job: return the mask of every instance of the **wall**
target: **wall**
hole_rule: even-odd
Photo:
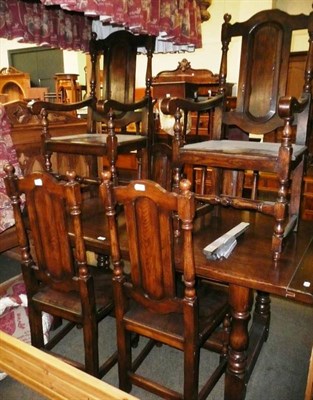
[[[219,66],[221,53],[220,32],[224,14],[228,13],[232,15],[231,22],[244,21],[262,9],[279,8],[292,14],[302,13],[307,14],[312,10],[312,0],[217,0],[212,0],[212,4],[208,10],[211,15],[210,20],[202,24],[203,47],[192,53],[170,54],[155,54],[153,58],[153,76],[163,70],[169,70],[176,69],[178,63],[182,58],[186,58],[190,61],[193,68],[206,68],[211,70],[216,74],[219,70]],[[85,84],[84,65],[85,67],[85,55],[77,52],[64,51],[64,72],[73,73],[78,73],[80,83]],[[235,82],[239,65],[238,55],[240,42],[234,40],[230,49],[229,56],[229,65],[233,66],[228,70],[228,82]],[[31,47],[34,45],[29,45],[21,44],[15,41],[9,41],[4,39],[0,39],[0,68],[8,67],[7,50],[9,49],[25,47],[26,46]],[[145,86],[145,78],[144,73],[145,69],[146,57],[141,54],[138,58],[137,80],[136,84],[138,88]],[[306,50],[307,42],[307,37],[305,33],[296,35],[294,42],[294,51]]]

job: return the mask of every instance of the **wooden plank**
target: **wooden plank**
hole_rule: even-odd
[[[17,380],[33,389],[35,391],[49,399],[59,400],[78,399],[76,400],[87,399],[94,400],[98,399],[111,400],[134,400],[138,399],[112,386],[73,367],[50,355],[0,331],[0,369]]]
[[[306,389],[305,396],[305,400],[312,400],[313,398],[313,347],[312,349],[310,361],[308,376],[307,384]]]

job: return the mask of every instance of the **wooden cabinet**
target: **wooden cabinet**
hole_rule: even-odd
[[[217,94],[219,83],[219,75],[215,74],[211,71],[206,69],[193,69],[190,63],[187,59],[183,59],[175,70],[162,71],[157,74],[153,79],[152,85],[153,89],[153,97],[159,100],[165,97],[177,97],[197,99],[199,97],[210,97]],[[191,130],[190,134],[205,135],[210,138],[211,127],[214,111],[199,115],[192,113],[190,118]],[[226,95],[231,97],[233,84],[229,83],[227,86],[227,90]],[[161,132],[162,130],[162,123],[161,125]]]
[[[27,93],[31,86],[30,83],[30,74],[20,71],[12,67],[8,67],[10,68],[5,68],[1,69],[0,74],[0,94],[2,95],[1,102],[5,103],[16,100],[21,100],[27,97]]]

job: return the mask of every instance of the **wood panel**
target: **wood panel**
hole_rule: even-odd
[[[47,398],[55,400],[60,399],[85,399],[96,400],[100,399],[115,400],[138,400],[137,398],[118,389],[69,365],[58,359],[46,353],[0,331],[0,369],[19,381]]]

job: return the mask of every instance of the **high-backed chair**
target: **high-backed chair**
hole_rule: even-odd
[[[290,15],[277,9],[260,11],[246,22],[230,24],[231,16],[226,13],[222,30],[222,55],[220,73],[220,94],[210,100],[196,102],[189,102],[183,99],[164,99],[163,104],[163,112],[176,114],[176,138],[174,142],[176,158],[176,169],[183,163],[196,164],[212,168],[212,195],[202,196],[204,200],[214,204],[220,204],[241,209],[251,209],[274,216],[272,247],[274,260],[280,257],[283,247],[283,241],[289,232],[297,229],[299,214],[302,179],[306,161],[308,135],[310,131],[311,86],[313,62],[313,12],[309,15]],[[291,50],[292,32],[305,28],[308,32],[309,45],[306,65],[303,80],[303,92],[299,99],[292,97],[292,93],[287,93],[288,61]],[[215,106],[214,113],[213,140],[199,144],[183,145],[180,135],[180,110],[186,112],[207,110]],[[224,95],[226,86],[228,48],[233,37],[238,37],[242,39],[236,110],[226,110]],[[243,191],[243,177],[247,170],[253,171],[257,179],[259,172],[273,173],[277,178],[277,196],[273,201],[264,201],[258,194],[256,178],[250,197],[245,197]],[[234,127],[244,132],[264,135],[264,142],[227,140],[227,136]],[[280,129],[280,143],[266,143],[266,134]]]
[[[104,133],[115,135],[115,131],[120,132],[145,136],[148,140],[147,146],[149,147],[154,122],[152,109],[153,103],[151,95],[152,55],[154,50],[155,38],[148,35],[134,35],[127,31],[116,31],[106,38],[98,41],[96,33],[92,33],[89,47],[90,61],[90,92],[87,99],[79,102],[68,104],[35,101],[28,104],[34,114],[42,114],[43,128],[43,153],[45,157],[45,163],[47,170],[52,171],[51,160],[49,122],[49,111],[76,112],[83,109],[87,117],[86,134]],[[146,89],[143,97],[136,101],[135,95],[136,58],[139,48],[145,48],[147,56],[146,81]],[[93,175],[98,175],[98,163],[93,159],[88,161]],[[112,112],[114,120],[114,131],[109,128],[110,120],[108,109]],[[82,154],[87,155],[87,151]]]
[[[113,33],[103,40],[97,40],[94,33],[90,45],[91,57],[97,57],[102,56],[100,60],[100,70],[104,71],[100,84],[99,93],[96,92],[96,96],[102,100],[107,100],[111,99],[120,103],[131,104],[135,102],[136,86],[136,61],[139,48],[144,49],[147,53],[146,82],[146,89],[144,95],[151,99],[151,90],[152,78],[151,74],[152,66],[152,53],[154,49],[155,42],[155,38],[151,36],[138,35],[134,35],[127,31],[118,31]],[[137,124],[143,119],[139,109],[132,112],[122,112],[116,115],[115,120],[115,127],[125,130],[127,125],[131,122]],[[105,122],[102,118],[102,125]],[[90,84],[93,85],[92,79]]]
[[[198,398],[199,350],[215,330],[223,321],[228,311],[228,291],[202,282],[196,287],[192,234],[195,209],[194,197],[190,190],[190,183],[185,180],[181,182],[181,194],[167,191],[158,184],[149,180],[136,180],[125,186],[113,186],[109,172],[102,172],[103,181],[100,188],[106,208],[110,235],[112,261],[114,266],[113,288],[114,292],[117,333],[119,385],[122,390],[129,392],[134,384],[165,398],[190,400],[206,397],[224,371],[225,358],[223,351],[227,346],[227,333],[222,329],[220,347],[212,346],[216,352],[218,347],[222,354],[213,379],[201,389],[201,393]],[[156,343],[162,343],[182,351],[184,359],[184,384],[183,395],[139,374],[136,370],[147,354]],[[131,277],[126,277],[123,270],[117,222],[116,208],[117,204],[123,204],[127,229]],[[175,269],[175,242],[173,224],[173,213],[178,213],[182,226],[183,253],[182,258],[184,282],[178,281]],[[132,362],[131,347],[131,334],[146,336],[150,340],[139,357]]]
[[[6,173],[5,184],[13,206],[18,240],[21,251],[21,257],[22,271],[27,293],[31,342],[34,347],[50,350],[75,326],[81,327],[84,339],[84,363],[80,363],[59,354],[54,354],[75,366],[94,376],[101,377],[114,365],[117,359],[116,353],[109,357],[100,367],[99,363],[98,340],[98,323],[113,312],[112,283],[112,275],[110,271],[87,266],[85,247],[82,234],[81,219],[81,195],[79,183],[75,182],[75,172],[68,173],[69,183],[60,183],[48,173],[42,172],[34,172],[19,180],[14,173],[14,168],[9,164],[5,168]],[[43,341],[42,312],[46,312],[57,318],[68,321],[58,332],[46,345]],[[32,251],[20,206],[20,197],[23,193],[26,199],[25,207],[31,233]],[[71,245],[68,233],[70,218],[73,227],[74,239],[74,250]]]

